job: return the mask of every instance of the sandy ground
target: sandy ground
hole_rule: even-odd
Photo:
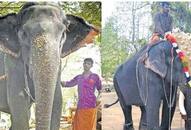
[[[123,118],[122,110],[118,102],[117,104],[109,108],[103,108],[102,111],[102,130],[123,130],[124,116]],[[178,107],[177,106],[176,110],[172,123],[172,130],[184,130],[184,122],[181,118],[180,116]],[[114,102],[117,98],[117,97],[114,91],[110,93],[102,93],[102,104],[106,104]],[[133,119],[135,127],[136,130],[138,130],[138,127],[140,115],[140,111],[139,107],[133,106]]]
[[[107,108],[102,108],[102,130],[123,130],[124,117],[123,116],[121,108],[118,102],[117,104],[111,107],[106,109]],[[178,107],[177,106],[176,110],[172,123],[172,130],[184,130],[184,122],[181,118],[180,116]],[[102,104],[105,104],[114,102],[117,98],[117,97],[115,92],[112,92],[108,93],[102,93]],[[139,107],[133,106],[133,118],[135,129],[136,130],[138,130],[139,119],[140,117],[140,112]],[[71,126],[68,126],[68,127],[61,122],[61,126],[60,130],[71,130]],[[36,130],[33,128],[29,129],[32,130]],[[4,130],[6,129],[1,129],[0,127],[0,130]]]

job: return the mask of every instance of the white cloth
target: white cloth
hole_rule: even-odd
[[[186,115],[187,114],[185,109],[184,102],[185,97],[183,93],[180,91],[179,98],[179,106],[180,112],[182,115]]]

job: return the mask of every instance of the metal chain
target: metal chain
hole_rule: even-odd
[[[146,96],[143,97],[143,95],[140,95],[141,99],[143,99],[143,103],[146,107],[148,100],[148,87],[149,89],[148,82],[148,69],[147,67],[146,76],[146,84],[145,82],[147,89],[146,87],[147,93],[146,91]],[[136,66],[136,78],[138,89],[142,89],[140,88],[139,77],[138,75],[139,71],[138,66],[141,60],[141,59],[140,57],[137,61]],[[142,76],[143,76],[143,75],[142,74]]]
[[[169,108],[169,130],[171,130],[170,126],[171,122],[170,124],[171,120],[171,109],[173,105],[175,100],[176,94],[176,92],[175,94],[176,90],[173,91],[175,91],[172,96],[172,89],[173,85],[172,82],[173,68],[173,63],[174,59],[173,52],[173,48],[172,48],[171,52],[172,60],[171,58],[171,63],[170,78],[170,98],[168,102],[168,100],[167,93],[165,88],[167,88],[165,86],[164,79],[162,79],[163,83],[162,87],[163,85],[163,87],[165,98],[167,102],[167,104]]]
[[[32,100],[34,103],[35,101],[35,100],[32,95],[31,96],[30,90],[25,87],[24,90],[27,94]]]

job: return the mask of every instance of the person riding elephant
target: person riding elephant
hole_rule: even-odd
[[[161,8],[161,12],[159,12],[154,15],[154,21],[153,19],[154,27],[154,28],[152,36],[149,43],[155,43],[161,39],[164,39],[165,33],[170,32],[172,32],[172,28],[173,20],[172,16],[169,13],[170,9],[169,8],[170,5],[169,2],[161,2],[160,4]]]
[[[168,41],[161,40],[155,44],[147,44],[142,48],[133,56],[124,63],[119,66],[115,72],[113,81],[116,92],[122,109],[124,114],[125,119],[124,130],[134,130],[131,110],[133,105],[140,106],[141,110],[141,118],[139,128],[141,130],[153,130],[155,129],[166,130],[170,128],[172,119],[173,117],[176,104],[176,99],[177,87],[184,85],[188,82],[182,70],[183,66],[178,55],[173,48],[172,44]],[[159,110],[162,99],[163,103],[161,123],[159,126]]]

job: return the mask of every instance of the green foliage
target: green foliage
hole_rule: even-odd
[[[0,2],[0,16],[2,16],[12,13],[17,13],[22,7],[24,3],[25,2]]]
[[[103,29],[102,34],[101,50],[102,64],[102,76],[107,79],[112,77],[117,66],[117,65],[122,63],[127,57],[128,56],[126,51],[124,47],[123,48],[123,43],[127,41],[124,40],[122,44],[120,44],[120,38],[118,38],[118,35],[116,29],[114,25],[115,25],[115,18],[111,17],[108,21]]]
[[[121,2],[118,2],[116,6],[116,11],[112,13],[112,16],[107,19],[105,25],[105,26],[102,31],[101,55],[102,59],[102,76],[107,80],[108,78],[112,78],[114,73],[118,66],[140,49],[140,48],[148,42],[147,37],[147,35],[143,35],[142,29],[143,30],[147,30],[148,24],[144,25],[140,22],[141,18],[145,17],[146,16],[147,18],[149,12],[148,7],[150,7],[148,3],[146,2],[134,2],[125,1]]]
[[[88,21],[90,23],[100,28],[101,28],[101,2],[61,2],[59,3],[60,5],[66,13],[68,13],[76,15],[82,17]]]
[[[97,27],[99,30],[101,27],[101,2],[59,2],[59,4],[65,12],[65,13],[70,14],[72,14],[83,18],[89,22],[90,23]],[[95,39],[95,43],[99,45],[101,41],[101,37],[99,34]]]
[[[177,28],[178,27],[185,32],[191,32],[191,23],[190,25],[191,17],[191,9],[189,7],[189,2],[172,2],[171,4],[172,12],[174,13],[172,13],[174,20],[174,24]]]

